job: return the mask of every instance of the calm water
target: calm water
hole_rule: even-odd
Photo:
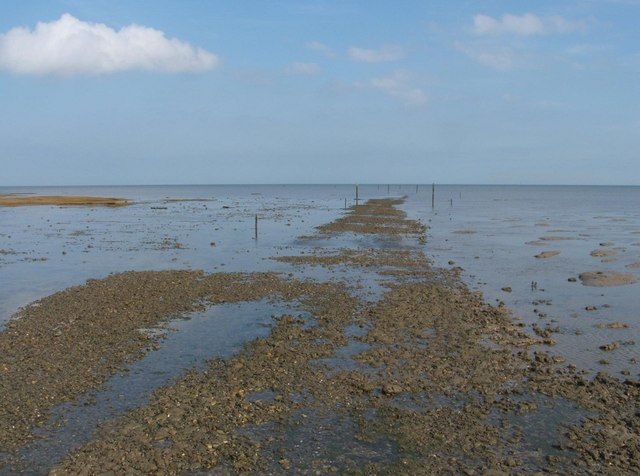
[[[608,270],[633,274],[640,279],[640,270],[626,267],[640,261],[640,187],[616,187],[444,186],[437,189],[435,210],[431,210],[431,189],[410,198],[407,206],[413,216],[428,217],[431,227],[427,249],[439,265],[446,266],[450,260],[465,269],[464,277],[471,286],[483,291],[489,301],[503,300],[529,326],[558,327],[560,331],[551,337],[558,342],[555,347],[544,349],[564,356],[581,368],[591,371],[605,370],[615,375],[624,370],[637,377],[640,367],[636,360],[640,360],[640,284],[611,287],[590,287],[567,281],[585,271]],[[603,329],[596,326],[617,321],[628,323],[629,329]],[[614,341],[625,343],[613,352],[602,351],[598,347]],[[559,255],[546,259],[536,259],[533,255],[550,250],[560,251]],[[593,257],[590,252],[604,249],[615,252],[615,257]],[[542,237],[560,237],[564,239],[538,243]],[[510,286],[512,293],[501,291]],[[596,310],[586,311],[592,305]]]
[[[463,267],[463,277],[471,287],[482,290],[489,301],[504,301],[529,328],[533,325],[558,327],[552,337],[558,345],[544,349],[561,355],[587,371],[629,372],[636,379],[640,370],[640,284],[606,288],[587,287],[567,280],[584,271],[608,269],[640,275],[640,270],[626,267],[640,260],[640,187],[567,187],[437,186],[435,207],[431,208],[431,186],[360,186],[360,197],[408,196],[404,208],[412,216],[430,225],[426,245],[404,240],[395,245],[422,246],[438,265]],[[0,192],[110,196],[129,198],[137,203],[121,208],[49,207],[0,208],[0,326],[21,306],[63,288],[119,271],[176,268],[203,269],[207,271],[280,271],[317,279],[341,279],[362,285],[362,297],[374,299],[380,294],[379,277],[370,271],[339,267],[331,271],[318,267],[303,270],[268,259],[274,255],[308,253],[312,247],[381,246],[375,237],[346,235],[321,241],[299,240],[298,236],[314,234],[314,227],[332,220],[343,213],[345,197],[352,205],[355,191],[352,186],[216,186],[0,188]],[[44,471],[74,446],[88,439],[98,424],[146,401],[152,391],[213,356],[229,356],[245,342],[268,332],[273,316],[298,310],[267,301],[215,307],[188,320],[176,320],[163,345],[85,399],[90,405],[62,405],[54,415],[68,422],[25,450],[24,455],[29,470]],[[605,248],[616,251],[616,257],[594,258],[590,251]],[[629,329],[608,330],[596,326],[616,321],[628,323]],[[615,341],[627,342],[614,352],[602,352],[598,346]],[[533,256],[545,250],[560,250],[560,255],[540,261]],[[550,236],[571,238],[531,245],[526,243]],[[257,241],[255,237],[254,217],[259,216]],[[336,359],[348,359],[348,349]]]
[[[502,300],[530,325],[560,327],[553,337],[559,344],[552,349],[587,370],[629,371],[636,376],[640,369],[633,359],[640,359],[639,344],[622,345],[617,351],[604,353],[597,347],[612,341],[640,341],[640,284],[606,288],[589,287],[567,281],[584,271],[608,269],[640,275],[640,270],[626,267],[640,260],[640,187],[437,186],[435,208],[431,208],[431,186],[360,185],[360,197],[408,195],[405,207],[409,214],[431,226],[425,250],[439,265],[448,266],[449,260],[465,269],[464,278],[473,287],[483,290],[490,301]],[[0,188],[0,192],[115,196],[133,199],[136,205],[120,208],[29,207],[0,208],[0,303],[0,322],[6,321],[20,306],[63,288],[117,271],[150,269],[193,268],[216,271],[294,270],[290,266],[269,260],[271,255],[296,253],[310,245],[296,240],[297,236],[312,234],[315,226],[330,221],[343,212],[345,197],[351,205],[354,194],[353,186],[335,185],[313,186],[291,185],[283,186],[180,186],[120,187]],[[599,245],[606,242],[617,255],[604,259],[591,256],[591,251],[605,248]],[[621,320],[631,327],[621,330],[599,329],[597,325]],[[560,250],[560,255],[547,259],[535,259],[533,255],[546,250]],[[332,248],[354,244],[346,237],[324,243]],[[550,236],[569,238],[538,245],[526,243]],[[254,239],[254,215],[259,214],[259,239]],[[172,199],[203,199],[207,201],[168,201]],[[323,270],[313,270],[322,279]],[[510,286],[511,294],[500,290]],[[584,310],[595,305],[596,311]],[[609,364],[597,363],[604,358]]]

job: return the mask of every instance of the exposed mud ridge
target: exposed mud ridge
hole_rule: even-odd
[[[426,256],[421,251],[405,250],[383,249],[370,248],[361,250],[343,249],[336,253],[326,253],[318,250],[312,254],[291,256],[282,256],[271,258],[277,261],[286,262],[292,264],[330,266],[345,265],[371,267],[423,268],[429,266],[429,262]]]
[[[605,287],[626,285],[638,283],[638,279],[635,275],[628,273],[622,273],[614,271],[592,271],[579,274],[579,278],[584,286]]]
[[[319,231],[324,233],[341,232],[393,235],[412,234],[425,234],[426,226],[415,220],[408,220],[405,213],[394,206],[404,203],[404,199],[400,199],[372,199],[361,205],[352,206],[346,215],[330,223],[318,227]]]
[[[161,272],[128,272],[89,282],[52,295],[23,308],[6,326],[0,337],[0,451],[14,450],[30,440],[32,427],[46,424],[54,406],[63,402],[72,401],[88,390],[99,387],[110,376],[123,369],[125,364],[137,359],[154,346],[159,338],[143,330],[184,313],[203,309],[206,304],[254,300],[278,293],[286,293],[288,298],[295,297],[298,283],[294,281],[285,283],[272,274],[218,274],[206,275],[197,271],[165,271]]]
[[[353,471],[393,474],[502,471],[513,472],[540,470],[578,472],[635,472],[638,468],[638,431],[634,407],[639,396],[637,388],[601,376],[589,383],[569,369],[557,369],[552,358],[545,353],[530,356],[526,347],[536,342],[513,325],[506,309],[487,306],[478,294],[429,284],[416,283],[393,286],[382,301],[358,313],[353,299],[338,289],[326,287],[305,302],[318,319],[318,326],[307,328],[299,318],[283,317],[270,337],[254,342],[239,356],[229,361],[215,360],[205,374],[192,373],[175,385],[157,393],[151,405],[135,410],[65,462],[56,474],[87,472],[196,472],[214,468],[236,472],[330,472]],[[602,413],[578,426],[562,420],[561,412],[547,422],[542,450],[532,451],[525,442],[530,438],[526,425],[517,422],[516,417],[535,419],[546,396],[561,396]],[[357,324],[371,330],[363,336],[350,339],[369,347],[353,356],[356,368],[337,367],[330,358],[348,343],[345,330],[354,317]],[[501,345],[487,349],[485,338]],[[345,422],[356,430],[343,434]],[[303,427],[303,439],[291,439]]]
[[[288,316],[281,317],[270,336],[252,343],[238,356],[228,361],[214,359],[206,372],[189,374],[175,385],[157,392],[151,404],[130,413],[99,439],[86,446],[63,464],[56,474],[85,472],[90,474],[104,471],[127,472],[131,471],[180,473],[201,471],[221,465],[238,470],[266,469],[271,461],[276,463],[282,459],[277,450],[266,461],[262,454],[266,445],[241,430],[270,423],[286,425],[295,411],[313,399],[311,395],[332,394],[322,366],[312,366],[312,361],[333,356],[337,346],[347,344],[343,329],[351,321],[357,302],[337,284],[309,284],[303,306],[314,313],[317,325],[310,327],[302,320]],[[272,397],[258,398],[264,391]]]
[[[561,252],[558,250],[551,250],[549,251],[544,251],[534,256],[535,258],[540,259],[546,259],[559,255]]]
[[[45,205],[70,206],[101,206],[116,207],[130,205],[132,201],[120,198],[102,197],[72,196],[43,196],[33,195],[11,194],[0,194],[0,206],[11,207],[22,206]]]
[[[640,383],[634,380],[620,381],[601,373],[591,380],[561,357],[538,350],[545,341],[526,333],[505,306],[489,306],[479,293],[469,291],[459,280],[452,281],[450,272],[430,267],[415,253],[416,261],[400,267],[413,280],[388,279],[386,292],[378,302],[360,301],[344,283],[285,282],[272,275],[248,275],[264,282],[256,287],[277,290],[285,300],[295,299],[310,317],[281,316],[270,334],[245,346],[243,352],[228,360],[214,359],[203,372],[192,372],[154,394],[150,403],[130,412],[103,428],[93,440],[76,451],[55,468],[53,474],[138,473],[261,473],[484,474],[512,474],[544,472],[583,474],[638,474],[640,470]],[[196,299],[209,299],[207,277],[203,276],[184,286]],[[327,262],[300,261],[296,266],[333,265],[340,256],[348,266],[357,250],[340,252]],[[382,216],[400,216],[383,210],[399,205],[401,201],[375,201],[370,207]],[[387,231],[377,233],[388,247]],[[379,268],[382,276],[389,270],[382,264]]]

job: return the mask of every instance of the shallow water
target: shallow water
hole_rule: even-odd
[[[589,287],[566,281],[584,271],[604,269],[630,273],[640,277],[640,270],[625,267],[640,260],[640,187],[437,186],[435,208],[431,209],[431,186],[368,185],[359,187],[360,198],[407,195],[408,199],[404,206],[411,216],[431,225],[425,250],[439,265],[447,267],[450,260],[464,269],[463,277],[471,286],[482,290],[490,301],[502,300],[528,323],[561,328],[552,338],[558,342],[552,350],[587,370],[607,370],[615,375],[623,369],[636,376],[640,369],[633,359],[640,360],[640,284],[605,288]],[[297,239],[313,233],[315,226],[332,220],[343,212],[345,197],[353,204],[354,187],[346,185],[275,185],[267,186],[199,186],[0,188],[0,192],[117,196],[137,201],[133,206],[120,208],[52,207],[0,208],[0,269],[0,323],[5,321],[21,306],[63,288],[124,270],[191,268],[209,271],[252,271],[275,270],[322,279],[365,280],[372,298],[380,294],[371,275],[338,267],[331,272],[318,267],[306,267],[302,273],[291,265],[270,260],[271,256],[309,252],[313,247],[382,246],[371,237],[347,235],[322,241]],[[615,249],[614,261],[605,263],[589,254],[595,249]],[[630,342],[613,352],[600,351],[599,346],[613,341]],[[628,323],[628,329],[602,329],[595,326],[616,321]],[[535,259],[534,255],[546,250],[560,250],[560,255],[547,259]],[[543,246],[525,243],[552,236],[572,239],[545,242]],[[254,215],[259,216],[257,241],[254,235]],[[201,199],[205,201],[166,201],[170,199]],[[596,306],[596,311],[586,311],[587,306]],[[607,248],[599,245],[608,242],[614,243]],[[511,294],[500,290],[511,286]]]
[[[23,305],[69,286],[83,284],[87,279],[104,277],[110,273],[131,270],[186,268],[214,271],[282,271],[302,279],[343,280],[357,287],[356,291],[363,299],[374,299],[382,293],[380,278],[371,270],[362,271],[342,266],[329,270],[322,267],[304,269],[269,259],[274,256],[309,252],[314,247],[339,248],[355,244],[372,246],[374,238],[348,236],[323,240],[305,240],[298,237],[314,233],[315,226],[334,220],[344,209],[344,198],[352,187],[177,187],[28,189],[38,194],[86,194],[125,197],[137,202],[126,208],[48,207],[0,208],[0,270],[0,326]],[[193,368],[199,368],[211,357],[228,357],[239,351],[244,343],[269,333],[272,314],[281,314],[288,310],[262,301],[213,306],[209,311],[172,321],[169,326],[176,332],[169,332],[160,347],[109,380],[102,389],[86,394],[78,404],[60,406],[55,411],[49,428],[37,432],[42,438],[23,450],[24,466],[3,468],[0,474],[23,468],[44,472],[71,449],[88,440],[100,424],[146,402],[153,391]],[[257,240],[255,233],[255,214],[259,215]],[[190,201],[173,201],[174,197]],[[14,192],[3,188],[0,193]]]
[[[170,383],[183,374],[186,369],[202,370],[208,360],[215,358],[226,358],[239,352],[247,341],[268,335],[275,317],[286,314],[305,317],[295,310],[294,306],[262,300],[215,305],[202,312],[198,312],[173,321],[168,327],[167,336],[158,349],[149,353],[143,358],[127,367],[127,371],[110,378],[101,390],[89,393],[77,404],[60,405],[54,414],[50,428],[40,429],[36,433],[40,438],[22,451],[23,463],[30,471],[47,472],[53,462],[59,462],[69,450],[89,440],[98,426],[131,409],[147,403],[152,392]]]
[[[353,204],[353,186],[264,186],[118,187],[1,189],[0,193],[21,192],[125,197],[137,202],[127,208],[45,207],[0,208],[0,264],[0,326],[21,306],[61,289],[119,271],[176,268],[203,269],[207,271],[281,271],[302,278],[339,279],[359,287],[359,294],[366,299],[376,299],[381,293],[380,278],[370,270],[338,266],[330,270],[317,266],[296,267],[269,259],[273,256],[307,253],[316,248],[417,246],[398,237],[386,238],[347,234],[317,241],[298,237],[313,234],[315,226],[331,221],[343,213],[345,196]],[[512,187],[438,186],[435,207],[431,207],[431,186],[360,186],[360,198],[406,196],[405,211],[431,226],[424,249],[439,266],[450,267],[449,260],[464,268],[463,279],[472,287],[482,290],[489,301],[503,300],[527,325],[558,326],[560,332],[551,335],[558,345],[544,349],[565,356],[568,361],[590,371],[607,370],[615,375],[624,370],[636,379],[639,371],[640,349],[637,343],[624,345],[612,352],[603,352],[598,346],[615,341],[640,341],[640,284],[607,288],[589,287],[566,281],[584,271],[610,269],[640,275],[640,270],[626,269],[626,265],[640,260],[640,187]],[[272,313],[284,312],[261,302],[229,306],[215,306],[211,313],[172,323],[176,329],[160,348],[109,381],[103,390],[90,395],[90,405],[62,406],[55,415],[67,422],[46,439],[28,448],[25,455],[31,469],[43,467],[89,436],[98,424],[146,401],[150,393],[188,369],[200,365],[212,356],[231,356],[243,343],[267,332]],[[603,263],[589,254],[604,242],[612,242],[618,253],[615,262]],[[328,364],[348,365],[352,348],[348,346]],[[545,236],[561,236],[573,239],[544,242],[545,246],[525,244]],[[599,329],[596,325],[617,321],[628,323],[629,329]],[[561,250],[559,255],[542,261],[532,256],[544,250]],[[254,227],[254,215],[259,215],[257,240]],[[204,199],[199,201],[171,201],[167,199]],[[510,293],[500,290],[507,285],[513,289]],[[596,311],[585,311],[586,306],[596,306]]]
[[[472,287],[482,290],[489,302],[503,301],[528,325],[559,327],[561,332],[551,335],[558,345],[547,349],[563,356],[580,367],[592,371],[604,370],[615,375],[624,370],[637,379],[640,365],[632,360],[640,360],[640,283],[611,287],[591,287],[567,281],[585,271],[610,270],[632,274],[640,279],[640,270],[626,268],[629,264],[640,261],[640,187],[441,186],[436,189],[435,209],[431,209],[431,186],[410,195],[405,207],[411,215],[430,224],[426,249],[439,265],[447,267],[450,260],[464,269],[463,277]],[[615,249],[617,254],[611,263],[590,255],[592,250]],[[611,352],[600,351],[599,346],[615,341],[625,342],[636,341]],[[601,329],[596,326],[617,321],[628,323],[628,329]],[[533,256],[546,250],[558,250],[561,254],[547,259],[537,259]],[[526,243],[553,236],[571,239],[547,241],[540,245]],[[512,293],[502,291],[506,287],[512,288]],[[587,311],[589,306],[595,306],[597,310]],[[604,359],[610,364],[598,363]],[[609,241],[612,245],[600,246]]]
[[[276,247],[292,243],[297,236],[312,233],[315,226],[333,219],[344,205],[344,199],[338,188],[322,188],[318,191],[311,188],[279,187],[142,187],[0,188],[0,193],[29,192],[44,194],[87,194],[124,197],[137,201],[133,206],[119,208],[55,207],[34,207],[0,208],[0,264],[0,322],[5,321],[19,306],[69,286],[83,283],[86,279],[103,277],[110,273],[128,270],[191,268],[209,271],[260,271],[286,268],[267,258],[280,252]],[[202,198],[208,201],[166,202],[171,198],[190,199]],[[254,216],[259,214],[258,239],[255,239]]]

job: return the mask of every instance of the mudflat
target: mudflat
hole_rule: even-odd
[[[23,308],[8,324],[0,336],[0,369],[3,375],[0,390],[0,451],[15,450],[33,438],[33,429],[48,422],[52,408],[61,403],[74,400],[88,390],[99,388],[110,376],[123,369],[126,364],[140,358],[156,345],[161,336],[144,330],[161,324],[169,318],[204,308],[205,303],[234,302],[260,299],[278,292],[292,292],[297,286],[296,282],[284,283],[271,274],[218,274],[206,275],[197,271],[163,271],[159,272],[127,272],[88,282],[52,295]]]
[[[601,287],[618,286],[632,284],[636,283],[638,280],[635,275],[628,273],[622,273],[614,271],[590,271],[579,274],[579,278],[584,285]]]
[[[634,474],[640,472],[640,382],[631,378],[621,381],[601,372],[592,378],[547,350],[552,348],[551,330],[529,335],[504,305],[492,306],[458,279],[455,269],[434,268],[416,245],[424,241],[424,224],[407,218],[399,208],[402,199],[374,200],[354,207],[336,221],[318,228],[318,241],[338,232],[366,236],[366,244],[379,243],[379,248],[355,246],[330,252],[320,247],[311,255],[275,258],[304,271],[306,265],[374,270],[381,277],[383,290],[379,299],[365,300],[349,283],[332,276],[327,282],[299,281],[286,274],[206,274],[195,271],[124,273],[58,293],[28,308],[6,329],[24,350],[33,345],[39,355],[57,355],[55,338],[70,339],[63,349],[71,351],[71,342],[78,338],[85,351],[98,354],[91,366],[65,361],[73,372],[59,371],[56,363],[40,368],[45,359],[22,365],[27,353],[5,344],[11,387],[25,393],[34,368],[38,378],[61,378],[69,385],[97,386],[100,382],[84,383],[85,373],[111,372],[124,362],[139,357],[149,343],[135,344],[140,328],[148,327],[195,307],[230,300],[251,300],[269,296],[297,303],[307,316],[279,315],[270,334],[247,344],[239,354],[227,360],[213,359],[203,372],[192,371],[155,393],[150,402],[113,421],[60,462],[52,462],[53,474],[250,472],[269,473],[363,472],[393,474],[440,473],[516,473],[539,472]],[[115,363],[102,367],[109,347],[123,348]],[[28,434],[31,425],[43,421],[31,418],[13,434]],[[82,332],[71,329],[85,318],[87,323]],[[73,398],[77,391],[59,396],[56,401]],[[41,403],[38,412],[46,411],[48,403]],[[77,310],[69,312],[70,303],[76,303]],[[9,416],[9,427],[19,418]]]
[[[0,194],[0,206],[10,207],[43,205],[66,206],[106,206],[113,207],[126,206],[132,203],[130,200],[120,198],[102,197],[76,196],[55,196],[33,195],[11,194]]]

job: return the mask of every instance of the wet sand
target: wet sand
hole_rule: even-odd
[[[51,196],[33,195],[11,194],[0,194],[0,206],[8,207],[46,205],[63,206],[100,206],[117,207],[130,205],[131,201],[122,198],[100,197],[76,196]]]
[[[125,358],[136,358],[138,350],[131,338],[134,329],[151,325],[206,299],[254,299],[275,293],[287,300],[297,299],[313,319],[282,315],[269,336],[248,344],[240,354],[228,360],[212,360],[205,372],[192,372],[155,394],[150,403],[111,423],[90,442],[72,453],[54,470],[54,474],[156,472],[185,473],[213,471],[282,473],[286,472],[461,473],[558,471],[576,473],[637,473],[640,469],[640,419],[637,413],[640,384],[631,378],[621,381],[600,373],[592,380],[558,356],[531,349],[552,341],[527,334],[505,306],[489,306],[479,293],[469,291],[456,277],[456,270],[433,268],[422,254],[403,249],[424,240],[425,225],[409,219],[397,208],[401,200],[373,200],[352,209],[340,219],[320,227],[317,240],[339,233],[374,236],[380,249],[356,247],[329,253],[276,258],[296,266],[339,266],[375,268],[387,279],[382,297],[375,302],[363,301],[348,282],[302,282],[276,275],[244,276],[245,286],[238,286],[238,276],[187,273],[177,287],[170,278],[158,291],[179,306],[176,310],[153,310],[143,322],[127,312],[127,298],[118,312],[124,319],[109,319],[111,307],[90,294],[80,299],[83,309],[95,309],[95,320],[108,329],[116,322],[129,322],[118,341],[126,344]],[[56,307],[45,301],[31,318],[34,324],[61,319]],[[133,296],[144,308],[156,286],[143,284]],[[90,336],[89,348],[104,348],[107,335]],[[27,344],[32,327],[18,328],[14,337]],[[47,354],[56,341],[50,337],[34,343]],[[118,276],[87,284],[110,287]],[[128,296],[137,274],[132,272],[123,294]],[[99,358],[90,370],[103,368]],[[29,387],[17,378],[14,385]]]
[[[540,259],[546,259],[559,255],[561,252],[558,250],[551,250],[549,251],[544,251],[534,256],[535,258]]]
[[[633,284],[638,282],[638,278],[634,275],[629,273],[623,273],[612,271],[590,271],[579,274],[579,278],[585,286],[589,286],[604,287],[617,286]]]
[[[115,275],[62,291],[25,307],[9,322],[0,336],[0,367],[3,379],[0,389],[0,448],[6,451],[18,448],[31,439],[33,427],[45,425],[50,416],[50,410],[60,403],[74,400],[90,389],[99,388],[108,377],[123,369],[126,363],[138,359],[157,344],[160,335],[143,330],[185,313],[204,308],[204,303],[233,302],[261,299],[278,291],[295,289],[295,282],[284,284],[274,276],[267,274],[244,275],[240,274],[218,274],[208,275],[195,271],[167,271],[163,272],[129,272]]]

